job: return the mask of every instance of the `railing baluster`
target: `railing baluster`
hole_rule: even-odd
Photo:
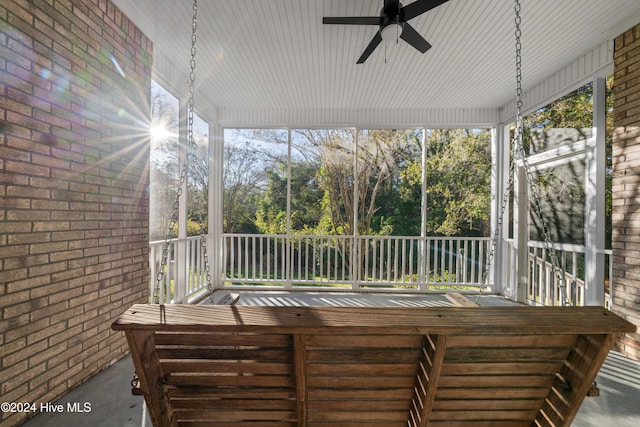
[[[281,258],[283,261],[281,264],[281,278],[285,283],[287,288],[290,287],[289,277],[290,265],[290,252],[289,252],[286,239],[280,236],[281,246]]]
[[[461,248],[461,254],[459,262],[462,270],[461,275],[462,276],[459,281],[461,284],[468,285],[470,281],[471,268],[471,262],[470,255],[471,251],[470,246],[470,241],[466,238],[460,240],[459,245]]]
[[[414,259],[414,239],[410,239],[409,248],[409,274],[408,279],[409,277],[409,283],[414,283],[414,274],[418,275],[417,274],[417,269],[415,268]]]
[[[346,281],[347,273],[346,274],[347,269],[346,255],[347,249],[346,238],[342,237],[340,238],[341,244],[341,248],[342,268],[342,276]]]
[[[309,264],[313,262],[313,257],[312,257],[310,262],[309,255],[309,242],[310,238],[306,236],[305,241],[305,281],[309,281]]]
[[[453,265],[454,258],[456,253],[456,249],[452,240],[448,238],[448,254],[449,258],[448,267],[448,273],[449,283],[453,284],[455,282],[454,278],[455,272]]]
[[[576,301],[576,305],[584,306],[585,302],[584,300],[585,296],[584,281],[579,280],[577,274],[577,270],[578,258],[582,256],[584,262],[584,254],[574,253],[572,255],[572,271],[573,281],[578,291],[578,297]],[[604,282],[600,286],[604,286]]]
[[[409,249],[407,245],[407,238],[401,238],[402,243],[401,262],[401,266],[400,283],[407,283],[409,278],[407,273],[408,265],[408,255]]]
[[[340,281],[339,272],[339,260],[338,241],[337,236],[331,237],[331,243],[332,265],[332,280],[336,282]]]
[[[293,247],[297,247],[297,251],[298,257],[296,269],[297,273],[296,278],[299,281],[303,280],[301,276],[302,272],[303,258],[302,243],[302,238],[298,236],[297,238],[296,236],[296,245]]]
[[[259,245],[256,245],[256,236],[252,236],[251,239],[251,277],[254,281],[256,278],[256,247]]]
[[[259,251],[258,262],[259,276],[262,280],[264,277],[263,265],[264,251],[264,237],[259,238]]]
[[[477,246],[475,242],[471,242],[470,246],[471,246],[470,272],[469,283],[476,283],[480,282],[483,278],[478,279],[477,273],[478,267],[476,260],[480,260],[481,264],[483,262],[483,258],[477,257],[478,249],[481,248],[482,243],[478,241],[479,245]]]
[[[430,239],[426,239],[425,244],[425,252],[426,262],[424,275],[426,284],[431,282],[431,254],[432,240]]]
[[[384,280],[385,269],[384,260],[384,242],[379,238],[376,239],[376,243],[378,254],[378,275],[377,279],[381,284]]]
[[[369,239],[363,237],[358,244],[362,249],[364,258],[363,259],[363,263],[361,268],[363,276],[361,279],[363,282],[369,282]]]
[[[232,266],[231,277],[235,278],[236,277],[240,277],[240,269],[239,260],[236,259],[236,249],[239,249],[240,241],[239,237],[238,239],[233,239],[231,243],[231,247],[232,255],[231,257],[232,261],[231,268]]]
[[[439,249],[438,253],[439,259],[439,265],[437,266],[441,282],[444,284],[447,280],[445,273],[446,271],[445,265],[446,255],[446,239],[439,239]]]

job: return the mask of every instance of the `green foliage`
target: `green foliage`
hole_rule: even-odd
[[[304,230],[314,230],[318,226],[323,214],[323,210],[321,202],[325,193],[317,186],[318,165],[305,162],[291,163],[291,229],[295,231]],[[259,201],[256,216],[256,225],[261,232],[267,234],[281,234],[287,232],[287,172],[285,164],[272,170],[266,171],[267,187],[263,198]]]
[[[202,224],[199,222],[194,221],[193,219],[189,218],[187,221],[187,236],[193,236],[202,235],[206,230],[206,224]]]
[[[190,218],[187,218],[187,237],[196,236],[200,236],[198,235],[206,234],[207,230],[207,222],[201,223]],[[179,228],[177,224],[175,224],[171,231],[171,238],[177,238],[178,234]]]
[[[490,154],[488,149],[490,134],[486,131],[477,132],[465,130],[441,130],[430,133],[430,155],[426,162],[427,199],[428,211],[427,228],[428,232],[446,235],[462,235],[479,234],[487,227],[486,223],[489,219],[490,187]],[[413,183],[417,180],[414,173]]]

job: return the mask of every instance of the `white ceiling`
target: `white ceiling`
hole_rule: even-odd
[[[210,109],[365,110],[410,109],[464,109],[499,108],[513,101],[515,91],[514,48],[514,0],[452,0],[410,21],[410,24],[434,46],[423,55],[403,42],[386,48],[380,45],[364,64],[357,66],[356,61],[378,29],[368,26],[322,25],[322,16],[378,16],[383,0],[199,0],[197,36],[197,103]],[[597,46],[611,39],[640,21],[640,0],[522,0],[522,25],[523,86],[526,91]],[[189,67],[192,0],[114,0],[115,4],[153,40],[155,76],[166,85],[176,86],[186,81]]]

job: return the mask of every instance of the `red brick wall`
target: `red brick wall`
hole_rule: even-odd
[[[615,39],[614,104],[613,164],[614,169],[613,186],[613,256],[614,260],[613,309],[640,327],[640,24]],[[618,349],[635,358],[640,360],[640,334],[624,335],[618,342]]]
[[[50,402],[127,353],[126,339],[110,330],[111,321],[131,304],[147,300],[148,266],[148,143],[144,124],[148,123],[152,44],[128,19],[107,0],[1,0],[0,5],[0,402]],[[20,424],[23,415],[3,413],[0,426]]]

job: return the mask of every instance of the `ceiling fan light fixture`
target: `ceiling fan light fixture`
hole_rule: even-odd
[[[380,29],[380,35],[383,41],[388,42],[393,41],[397,42],[399,38],[402,33],[403,28],[400,23],[392,23]]]

